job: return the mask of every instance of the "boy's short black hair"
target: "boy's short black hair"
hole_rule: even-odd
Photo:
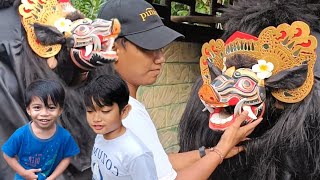
[[[59,105],[62,109],[64,105],[65,93],[65,91],[62,85],[59,83],[55,81],[51,80],[37,80],[33,82],[26,88],[25,97],[25,106],[28,107],[34,97],[39,97],[44,103],[47,108],[48,106],[48,98],[50,97],[52,101],[55,106]]]
[[[126,83],[119,76],[115,75],[101,75],[96,78],[90,82],[87,86],[84,91],[84,102],[86,107],[91,109],[94,110],[94,107],[93,102],[94,102],[100,107],[107,106],[111,106],[114,104],[112,103],[117,103],[120,111],[128,104],[129,98],[129,91]]]

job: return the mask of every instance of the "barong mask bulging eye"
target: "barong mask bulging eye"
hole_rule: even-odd
[[[203,84],[198,93],[201,100],[205,106],[205,110],[210,111],[209,127],[214,130],[223,131],[233,123],[236,116],[244,110],[248,111],[248,117],[243,124],[252,122],[263,115],[265,107],[264,102],[266,99],[266,88],[271,91],[272,96],[279,101],[286,103],[294,103],[299,102],[305,98],[311,90],[314,82],[313,69],[316,58],[315,50],[317,46],[317,41],[315,37],[310,34],[310,30],[308,25],[300,21],[296,21],[290,25],[286,24],[282,24],[277,27],[268,27],[263,30],[258,37],[239,32],[234,33],[225,43],[222,39],[212,40],[208,43],[203,44],[202,51],[202,55],[200,59],[200,66]],[[210,70],[217,76],[211,80]]]

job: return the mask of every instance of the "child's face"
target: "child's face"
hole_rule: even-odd
[[[41,129],[49,129],[53,127],[56,120],[60,115],[62,112],[62,108],[61,110],[60,106],[55,106],[52,101],[51,98],[48,98],[48,106],[47,108],[42,100],[38,97],[33,97],[31,102],[27,108],[27,112],[37,127]]]
[[[113,103],[113,105],[111,106],[106,106],[100,107],[94,102],[93,101],[94,109],[87,108],[87,121],[89,125],[93,130],[96,134],[101,134],[108,137],[117,137],[117,134],[121,132],[122,126],[122,119],[126,117],[127,113],[130,109],[129,105],[127,105],[120,113],[119,111],[119,107],[117,103]]]

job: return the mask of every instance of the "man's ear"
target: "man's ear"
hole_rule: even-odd
[[[123,45],[121,40],[120,39],[116,39],[113,44],[112,49],[114,51],[118,54],[121,49],[122,47],[123,49]]]
[[[115,41],[112,46],[112,50],[115,51],[117,51],[116,45]]]
[[[66,40],[63,33],[60,32],[57,28],[52,26],[35,23],[34,26],[35,36],[36,34],[37,39],[41,44],[46,45],[64,44],[66,41]]]
[[[130,104],[128,104],[122,109],[121,114],[121,118],[122,120],[126,118],[131,110],[131,108],[132,108]]]
[[[280,72],[274,75],[273,75],[266,80],[265,83],[266,86],[269,87],[276,89],[294,89],[300,87],[305,81],[307,77],[308,71],[308,66],[306,60],[304,63],[298,66]]]
[[[115,40],[112,46],[112,51],[115,51],[117,55],[119,52],[119,43],[116,41]]]

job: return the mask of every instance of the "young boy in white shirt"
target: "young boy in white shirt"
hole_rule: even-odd
[[[131,108],[132,107],[128,104],[129,96],[129,91],[125,82],[120,78],[114,75],[102,75],[91,81],[84,91],[84,100],[87,112],[87,121],[90,126],[97,135],[95,141],[92,153],[91,166],[94,180],[110,179],[117,180],[135,179],[144,180],[150,180],[157,179],[157,175],[152,152],[143,144],[141,140],[128,129],[122,125],[122,121],[128,114]]]

